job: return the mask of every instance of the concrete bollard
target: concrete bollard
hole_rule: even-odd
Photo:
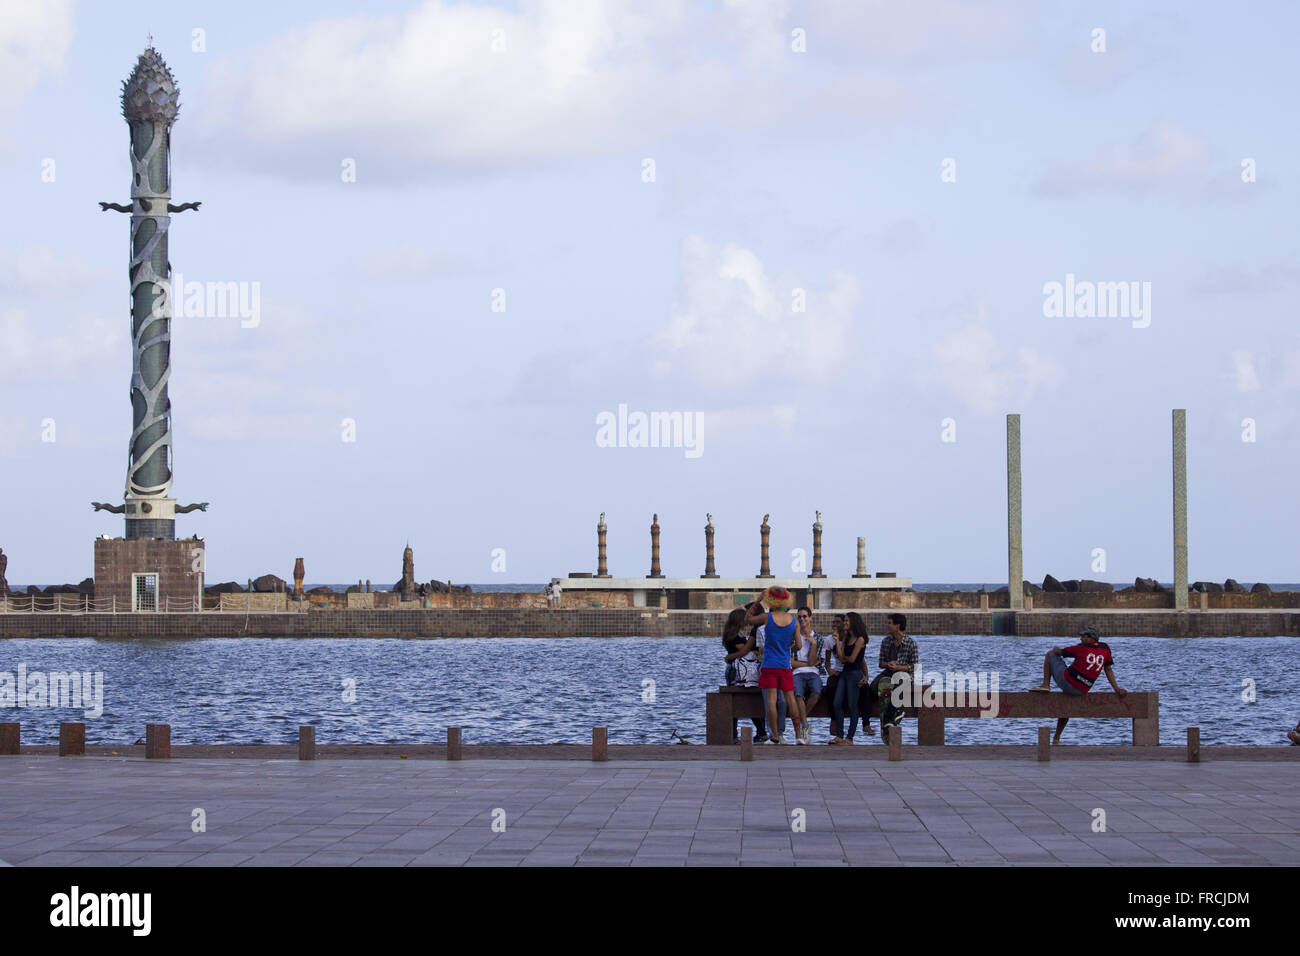
[[[146,732],[145,757],[152,759],[166,759],[171,757],[170,724],[146,724]]]
[[[740,746],[740,761],[747,762],[753,760],[753,726],[746,726],[741,729]]]
[[[1209,595],[1206,591],[1199,594],[1199,610],[1204,611],[1208,611],[1208,599]]]
[[[901,727],[896,726],[888,728],[888,760],[892,762],[902,760],[902,738]],[[885,729],[886,728],[882,728],[882,733]]]
[[[461,727],[449,727],[447,730],[447,746],[446,759],[449,761],[458,761],[462,759],[461,746]]]
[[[61,722],[59,733],[59,756],[85,756],[85,724],[78,722]]]
[[[987,612],[990,610],[989,595],[986,593],[980,593],[980,612]]]
[[[298,756],[301,761],[310,761],[316,759],[316,746],[314,730],[314,726],[299,726]]]
[[[1023,596],[1023,609],[1027,611],[1032,611],[1034,608],[1033,595],[1031,591]]]
[[[603,762],[607,760],[607,727],[594,727],[592,731],[592,762]]]
[[[1187,761],[1191,763],[1200,763],[1200,731],[1199,727],[1189,727],[1187,730]]]
[[[1051,728],[1047,727],[1038,727],[1037,754],[1037,760],[1041,762],[1049,762],[1051,759]]]
[[[20,746],[20,723],[14,722],[0,723],[0,755],[18,755]]]

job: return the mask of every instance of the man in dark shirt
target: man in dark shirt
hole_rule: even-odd
[[[892,612],[887,618],[887,634],[881,645],[878,663],[881,672],[875,683],[875,690],[881,702],[881,731],[882,743],[888,744],[891,728],[897,728],[900,735],[903,709],[895,706],[892,699],[892,690],[898,675],[905,673],[911,675],[919,658],[916,641],[904,633],[907,624],[905,615]]]

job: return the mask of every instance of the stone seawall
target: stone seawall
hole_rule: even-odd
[[[0,638],[210,638],[233,637],[366,638],[564,637],[683,636],[720,637],[726,612],[603,608],[570,610],[496,609],[338,611],[310,613],[95,614],[73,613],[0,614]],[[1028,612],[908,609],[909,632],[919,635],[1005,635],[1072,637],[1086,624],[1096,625],[1105,636],[1208,637],[1300,636],[1300,611],[1036,610]],[[872,635],[884,633],[886,610],[862,610],[865,622]],[[820,632],[829,631],[832,613],[818,611],[813,626]]]

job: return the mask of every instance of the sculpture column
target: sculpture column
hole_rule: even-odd
[[[1021,508],[1022,504],[1020,432],[1020,414],[1007,414],[1007,495],[1008,535],[1008,568],[1010,608],[1015,610],[1024,608],[1022,536]]]
[[[651,570],[647,578],[663,578],[664,576],[660,567],[660,528],[657,518],[657,513],[654,513],[651,529],[652,546],[651,557]]]
[[[300,600],[303,598],[303,583],[305,575],[304,564],[303,558],[299,557],[296,560],[293,573],[294,583],[294,598]]]
[[[607,567],[607,526],[605,522],[605,513],[602,512],[597,526],[598,542],[598,565],[596,573],[596,578],[610,578]]]
[[[817,510],[813,530],[813,565],[812,570],[808,577],[813,578],[824,578],[826,574],[822,572],[821,560],[822,556],[821,545],[822,530],[821,513]]]
[[[715,578],[719,577],[715,569],[714,534],[715,529],[712,521],[711,514],[706,514],[705,538],[706,542],[706,567],[702,578]]]
[[[770,515],[765,513],[760,529],[761,539],[761,567],[757,578],[772,578],[769,563],[770,527],[768,523]]]
[[[1174,580],[1174,609],[1187,610],[1188,604],[1187,485],[1186,444],[1186,409],[1173,409],[1172,417],[1173,512]]]
[[[856,578],[864,578],[869,577],[866,567],[866,541],[864,537],[857,537],[857,569],[853,576]]]

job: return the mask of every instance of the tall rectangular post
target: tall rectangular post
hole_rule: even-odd
[[[1172,415],[1173,524],[1174,568],[1174,608],[1184,610],[1188,609],[1188,574],[1187,505],[1186,430],[1186,409],[1174,409]]]
[[[1008,533],[1008,579],[1010,606],[1011,610],[1019,610],[1024,608],[1022,533],[1021,513],[1022,499],[1021,476],[1020,414],[1007,414],[1007,511]]]

